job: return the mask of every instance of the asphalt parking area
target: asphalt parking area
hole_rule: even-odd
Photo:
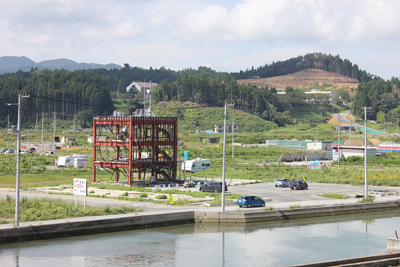
[[[308,190],[292,190],[288,187],[275,187],[274,182],[270,182],[266,183],[259,183],[228,187],[229,192],[245,195],[255,195],[263,198],[264,199],[270,199],[272,203],[275,202],[290,202],[327,199],[320,196],[325,193],[339,193],[344,194],[350,197],[355,197],[356,194],[362,195],[365,188],[364,185],[358,185],[356,186],[352,185],[336,184],[314,183],[308,183]],[[369,192],[374,191],[382,191],[387,190],[400,192],[400,187],[395,187],[373,186],[368,186]]]

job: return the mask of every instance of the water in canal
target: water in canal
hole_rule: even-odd
[[[400,213],[380,213],[307,219],[261,223],[220,225],[216,224],[195,224],[104,234],[0,245],[0,260],[1,266],[58,266],[186,266],[281,266],[385,253],[387,237],[395,237],[395,230],[400,231]]]

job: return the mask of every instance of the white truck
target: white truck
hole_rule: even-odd
[[[87,164],[87,157],[86,155],[82,155],[74,154],[71,156],[62,156],[57,159],[57,167],[66,167],[69,165],[71,165],[76,168],[82,168],[86,166]]]
[[[206,159],[196,158],[198,159],[191,160],[187,160],[182,162],[181,169],[182,171],[195,172],[203,170],[210,170],[211,164],[211,163],[210,159]]]

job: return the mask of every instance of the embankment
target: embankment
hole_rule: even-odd
[[[8,243],[73,236],[140,229],[159,227],[192,223],[245,223],[282,220],[304,218],[350,214],[395,210],[400,210],[400,202],[385,202],[365,204],[340,205],[334,206],[311,207],[295,209],[263,211],[247,212],[215,212],[193,211],[178,212],[158,214],[130,214],[94,217],[88,218],[75,218],[70,221],[47,221],[26,226],[16,227],[11,226],[0,229],[0,243]]]

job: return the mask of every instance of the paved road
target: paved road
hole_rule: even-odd
[[[309,206],[316,205],[326,205],[330,203],[336,204],[349,203],[354,203],[358,201],[354,196],[358,194],[363,194],[364,186],[343,185],[335,184],[309,183],[309,190],[291,190],[288,188],[276,188],[273,181],[267,183],[256,183],[252,184],[229,186],[229,193],[235,193],[245,195],[256,195],[268,201],[266,206],[271,206],[275,208],[287,208],[293,205]],[[156,204],[149,202],[125,201],[113,199],[93,197],[86,197],[86,205],[97,206],[128,206],[137,208],[141,208],[148,212],[156,212],[194,210],[219,211],[222,207],[186,206],[170,206],[163,204]],[[46,198],[59,199],[74,202],[76,197],[69,195],[47,194],[30,190],[25,192],[25,190],[20,192],[21,197],[34,198]],[[391,187],[369,186],[370,193],[376,196],[378,201],[395,200],[400,197],[396,196],[383,196],[377,193],[374,194],[370,191],[382,191],[386,190],[400,192],[400,187]],[[320,196],[325,193],[342,193],[351,197],[345,200],[329,199]],[[96,189],[96,194],[108,194],[113,197],[119,196],[124,192],[116,190]],[[2,188],[0,191],[0,197],[5,198],[7,194],[14,198],[15,194],[15,189],[8,189]],[[226,207],[226,211],[234,211],[239,208],[235,205]],[[84,198],[78,196],[78,203],[83,204]],[[187,197],[183,195],[175,195],[175,199]],[[196,188],[191,188],[191,190],[199,190]]]
[[[337,115],[337,117],[336,117],[341,124],[341,126],[349,126],[351,122],[351,126],[353,127],[357,127],[356,126],[361,128],[365,128],[365,125],[356,124],[356,123],[348,121],[346,117],[350,114],[351,114],[351,111],[349,110],[346,111]],[[367,129],[374,131],[381,131],[379,130],[378,130],[367,127]]]
[[[360,199],[351,197],[347,199],[330,199],[319,196],[324,193],[343,193],[350,195],[362,194],[364,187],[360,186],[329,184],[309,183],[309,190],[291,190],[288,188],[275,188],[274,182],[242,185],[238,185],[229,187],[229,193],[237,193],[247,195],[257,195],[267,200],[269,200],[266,205],[267,207],[271,206],[275,209],[286,209],[293,205],[300,205],[301,207],[316,206],[329,206],[355,203]],[[86,204],[94,206],[126,206],[144,209],[144,211],[137,214],[152,214],[171,213],[183,211],[196,211],[219,212],[222,208],[219,206],[214,207],[196,206],[173,206],[148,202],[124,201],[114,199],[87,197]],[[67,222],[97,220],[111,216],[118,217],[132,216],[129,214],[120,214],[118,215],[110,215],[90,217],[70,218],[46,221],[28,222],[21,222],[20,226],[40,225],[47,224]],[[400,198],[397,194],[389,196],[371,192],[374,190],[384,191],[385,190],[400,192],[400,187],[389,187],[369,186],[371,196],[375,194],[377,202],[395,201]],[[48,198],[75,201],[75,197],[70,195],[60,195],[48,194],[31,191],[21,191],[21,197],[34,198]],[[235,211],[239,210],[246,211],[259,211],[264,208],[240,208],[235,205],[227,205],[224,211]],[[15,196],[15,189],[0,188],[0,198],[5,198],[6,195]],[[0,229],[13,228],[13,224],[0,224]],[[113,194],[121,195],[121,191],[106,190]],[[83,202],[83,198],[79,196],[78,200],[81,205]]]

